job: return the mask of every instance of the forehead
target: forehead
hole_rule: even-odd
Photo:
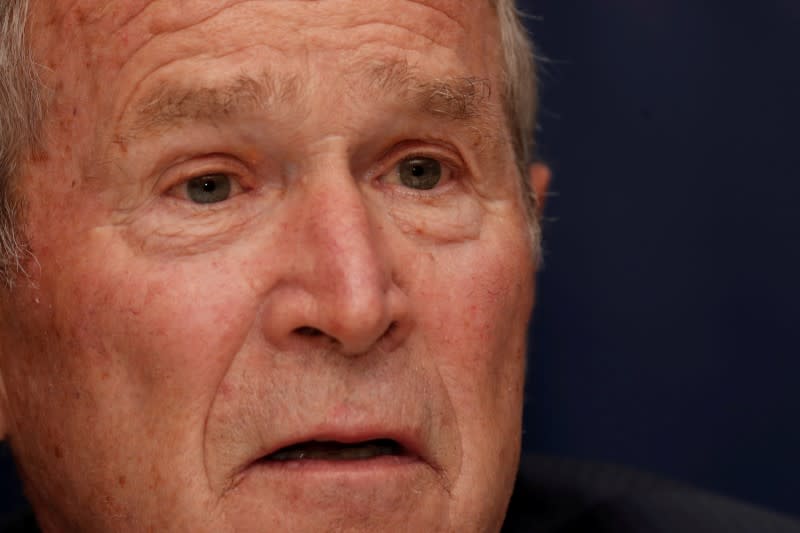
[[[35,3],[36,20],[46,26],[49,33],[72,34],[107,38],[137,30],[153,34],[183,29],[213,18],[226,11],[248,4],[264,11],[283,14],[302,13],[307,24],[311,25],[314,20],[307,15],[327,16],[326,23],[334,24],[348,18],[363,19],[371,14],[377,19],[390,13],[395,16],[404,12],[419,23],[418,15],[425,14],[424,19],[434,25],[438,37],[444,37],[456,28],[469,33],[477,31],[484,33],[488,15],[494,13],[494,3],[486,0],[248,0],[50,0]],[[394,21],[402,25],[402,18]],[[275,28],[264,27],[265,32]]]
[[[183,62],[188,58],[256,55],[274,71],[283,66],[296,70],[298,61],[313,58],[300,67],[311,71],[325,69],[335,74],[350,69],[354,74],[362,69],[365,60],[403,58],[438,75],[457,75],[498,78],[500,59],[500,43],[494,7],[487,0],[205,0],[57,0],[37,3],[33,18],[34,52],[41,63],[48,67],[52,82],[65,95],[78,91],[83,101],[94,101],[92,93],[126,90],[140,81],[135,77],[169,64]],[[217,63],[210,70],[193,72],[201,83],[202,76],[218,76]],[[91,76],[75,77],[74,72],[92,72]]]

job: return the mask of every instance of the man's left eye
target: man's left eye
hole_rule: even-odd
[[[234,186],[233,180],[225,174],[209,174],[190,179],[185,184],[185,193],[188,199],[193,202],[199,204],[208,204],[221,202],[227,200],[231,197]]]
[[[414,157],[403,160],[397,165],[396,170],[399,181],[405,186],[413,189],[424,190],[433,189],[439,183],[442,178],[443,171],[441,162],[435,159],[426,157]]]

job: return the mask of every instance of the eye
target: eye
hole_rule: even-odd
[[[443,172],[441,162],[435,159],[426,157],[414,157],[403,160],[397,165],[396,170],[399,180],[404,186],[415,189],[424,190],[432,189],[441,181]]]
[[[209,174],[190,179],[185,184],[185,193],[187,198],[191,201],[198,204],[208,204],[222,202],[231,197],[233,186],[232,179],[228,176],[224,174]]]

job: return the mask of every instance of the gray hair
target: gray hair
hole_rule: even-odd
[[[504,61],[504,102],[518,167],[524,175],[527,171],[527,166],[532,160],[535,148],[535,129],[538,106],[538,83],[534,53],[534,46],[528,33],[522,22],[524,15],[515,6],[514,0],[495,0],[498,15]]]
[[[0,282],[11,286],[15,273],[21,269],[21,262],[26,250],[25,242],[18,226],[22,204],[20,195],[14,193],[16,175],[25,157],[38,149],[42,118],[41,86],[26,38],[26,25],[28,9],[28,0],[3,0],[0,4]]]
[[[503,58],[503,103],[505,107],[506,121],[510,131],[521,186],[528,224],[530,240],[533,250],[534,258],[537,263],[541,260],[541,232],[539,222],[536,214],[539,201],[527,177],[527,166],[535,158],[535,130],[537,122],[538,100],[538,81],[534,51],[534,45],[522,21],[524,14],[517,9],[514,0],[491,0],[496,7],[499,25]]]
[[[42,88],[26,37],[26,28],[29,0],[0,0],[0,283],[10,287],[16,274],[20,270],[27,248],[19,225],[23,206],[21,195],[15,193],[17,175],[24,160],[40,147],[41,124],[43,120],[43,103]],[[535,248],[538,249],[538,227],[535,218],[536,199],[526,178],[526,166],[530,162],[534,148],[534,131],[538,104],[536,76],[532,44],[513,0],[491,0],[497,10],[504,61],[504,105],[526,202]]]

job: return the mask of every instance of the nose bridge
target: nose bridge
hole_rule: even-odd
[[[362,305],[368,303],[369,297],[375,297],[386,291],[388,278],[387,266],[380,249],[378,230],[358,186],[351,180],[338,179],[334,180],[322,180],[310,187],[309,198],[308,238],[310,247],[309,252],[314,255],[318,281],[325,286],[337,297],[342,298],[341,305]]]

